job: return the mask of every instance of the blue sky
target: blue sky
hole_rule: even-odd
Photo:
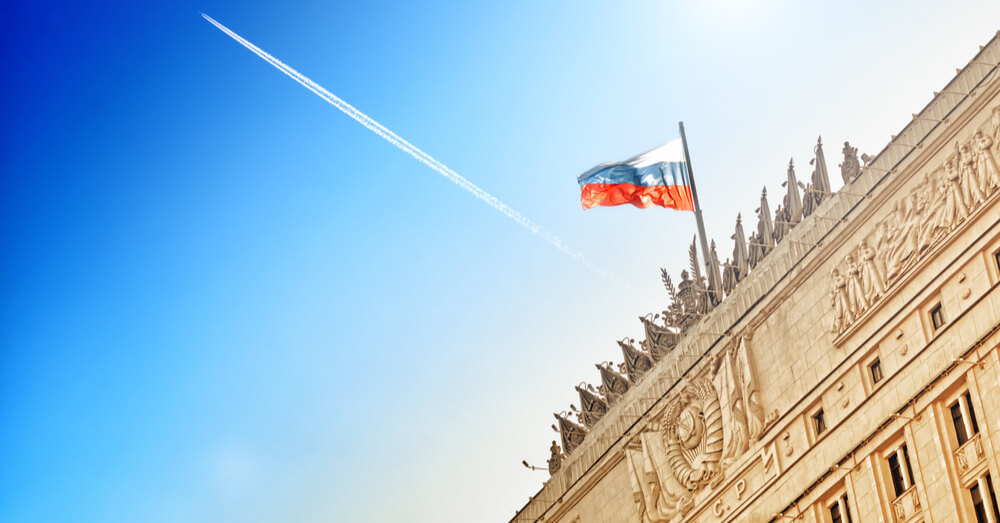
[[[995,2],[840,2],[833,5],[785,1],[608,2],[267,3],[181,0],[157,5],[39,2],[5,6],[0,21],[0,51],[7,67],[0,107],[0,232],[3,236],[0,317],[0,521],[159,522],[204,521],[505,521],[538,489],[546,474],[521,468],[521,459],[543,465],[551,439],[552,413],[575,401],[573,384],[599,380],[592,363],[621,357],[613,340],[641,334],[637,316],[666,306],[658,267],[680,273],[695,226],[691,213],[624,208],[581,210],[574,176],[600,162],[622,159],[675,138],[677,120],[685,120],[708,230],[727,257],[736,214],[751,216],[765,184],[775,209],[789,156],[794,156],[803,178],[817,135],[823,135],[835,188],[842,141],[875,154],[997,31],[1000,8]],[[618,279],[603,279],[335,110],[202,20],[203,11],[338,95],[552,232]]]

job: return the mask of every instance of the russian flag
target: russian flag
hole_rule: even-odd
[[[600,206],[616,206],[630,203],[641,208],[658,206],[680,210],[694,211],[690,177],[686,164],[682,139],[678,139],[624,161],[598,165],[578,177],[581,190],[581,201],[584,209]]]

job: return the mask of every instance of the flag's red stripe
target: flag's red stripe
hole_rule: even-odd
[[[648,187],[631,184],[588,184],[581,187],[581,200],[584,209],[600,206],[614,206],[626,204],[631,204],[641,208],[660,206],[680,210],[694,211],[694,206],[690,186],[654,186]]]

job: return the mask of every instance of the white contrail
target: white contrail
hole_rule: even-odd
[[[609,273],[594,266],[586,260],[582,254],[568,247],[556,236],[544,230],[540,226],[499,200],[451,169],[324,88],[310,79],[235,33],[206,14],[201,15],[209,22],[248,49],[299,83],[376,134],[469,192],[503,214],[545,240],[563,252],[606,277],[610,277]]]

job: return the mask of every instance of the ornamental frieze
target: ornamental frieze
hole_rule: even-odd
[[[965,139],[955,142],[953,151],[940,165],[936,166],[905,196],[893,202],[890,214],[875,225],[872,232],[854,247],[831,272],[830,302],[831,310],[830,330],[836,335],[843,333],[878,302],[902,276],[988,200],[1000,187],[1000,169],[997,158],[1000,148],[1000,106],[992,110],[992,122]]]

